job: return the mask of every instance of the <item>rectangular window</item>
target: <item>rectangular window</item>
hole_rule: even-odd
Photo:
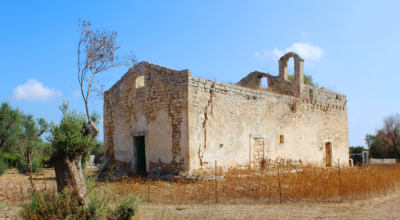
[[[144,87],[144,75],[140,76],[138,76],[135,81],[136,90],[137,89],[143,87]]]
[[[280,143],[284,143],[284,135],[280,135]]]

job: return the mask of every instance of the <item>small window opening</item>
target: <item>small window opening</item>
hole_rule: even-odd
[[[336,95],[336,99],[339,99],[339,97],[340,96]]]
[[[309,99],[312,100],[313,100],[313,90],[311,89],[309,89]]]
[[[264,78],[259,79],[261,80],[261,89],[264,90],[268,90],[268,78],[266,77]]]
[[[143,87],[144,87],[144,75],[140,76],[138,76],[135,81],[136,89]]]
[[[284,135],[280,135],[280,143],[284,143]]]

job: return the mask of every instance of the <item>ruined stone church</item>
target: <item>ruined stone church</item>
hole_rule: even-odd
[[[200,78],[192,77],[192,71],[188,69],[179,71],[146,62],[142,62],[130,69],[114,86],[104,93],[104,137],[105,155],[101,169],[113,168],[118,171],[132,173],[153,173],[159,171],[169,173],[174,173],[213,168],[216,160],[222,168],[239,167],[255,167],[275,163],[277,158],[282,163],[312,163],[322,166],[333,166],[340,160],[344,165],[348,165],[349,155],[346,96],[329,90],[304,84],[304,61],[299,55],[290,52],[279,59],[279,75],[275,76],[257,71],[251,73],[235,84],[222,83]],[[294,80],[288,80],[288,60],[292,57],[294,61]],[[261,80],[268,80],[268,88],[261,87]]]

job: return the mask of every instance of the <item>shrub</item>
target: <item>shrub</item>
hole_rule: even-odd
[[[50,157],[48,156],[44,156],[46,157],[41,157],[40,159],[40,163],[43,168],[51,168],[52,166],[51,162],[50,161]]]
[[[91,202],[89,208],[88,213],[90,217],[90,219],[100,219],[105,216],[112,212],[111,208],[109,206],[110,203],[115,194],[115,193],[109,190],[103,190],[97,187],[96,186],[95,180],[97,179],[97,176],[93,176],[86,179],[86,184],[89,190],[89,197]]]
[[[21,210],[19,216],[23,219],[33,219],[31,220],[40,219],[89,219],[86,212],[85,207],[80,205],[78,200],[73,194],[71,189],[66,188],[62,193],[58,193],[54,191],[50,190],[46,190],[41,192],[33,192],[29,195],[28,202],[20,204]]]
[[[19,160],[16,167],[20,173],[25,173],[29,171],[29,166],[26,162],[25,160]],[[34,158],[31,165],[32,165],[31,170],[34,173],[36,173],[41,171],[41,165],[39,159],[35,158]]]
[[[6,162],[7,163],[9,167],[16,167],[18,161],[24,159],[23,155],[22,154],[6,153],[5,155],[4,153],[3,159],[4,157],[4,162]]]
[[[141,196],[140,198],[139,193],[134,193],[136,194],[124,196],[120,201],[115,211],[114,216],[118,218],[116,219],[129,220],[132,216],[136,215],[139,211],[142,201]]]
[[[36,191],[31,191],[27,201],[20,204],[21,210],[18,216],[24,219],[88,219],[128,219],[138,212],[142,201],[138,193],[128,196],[123,196],[117,205],[110,205],[116,193],[109,189],[105,190],[99,187],[95,181],[96,177],[92,177],[85,180],[89,190],[89,195],[91,202],[88,209],[79,203],[79,198],[74,195],[72,189],[66,187],[62,193],[59,193],[53,190],[45,190],[40,192]]]
[[[8,168],[8,164],[3,161],[3,157],[2,159],[0,155],[0,176],[4,174]]]
[[[4,209],[8,207],[7,203],[3,202],[1,202],[0,205],[0,210]]]

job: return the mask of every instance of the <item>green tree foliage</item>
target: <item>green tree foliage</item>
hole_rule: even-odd
[[[17,163],[19,160],[23,160],[24,158],[22,154],[16,153],[5,153],[3,156],[3,161],[7,163],[9,167],[16,167]]]
[[[396,158],[396,152],[388,147],[385,143],[384,141],[384,137],[385,133],[384,130],[378,130],[375,135],[367,134],[366,135],[365,139],[366,143],[369,148],[369,153],[372,158]]]
[[[4,174],[8,168],[8,165],[4,160],[1,154],[0,155],[0,176]]]
[[[104,155],[104,143],[101,141],[97,139],[93,142],[93,145],[90,150],[90,155],[95,155],[94,163],[96,163],[97,164],[102,162]]]
[[[367,151],[369,150],[363,147],[365,146],[359,146],[353,147],[355,146],[350,146],[349,149],[349,153],[362,153],[362,151]]]
[[[33,115],[29,114],[22,117],[22,126],[23,130],[21,134],[20,142],[20,146],[21,150],[24,155],[25,161],[20,163],[19,167],[21,167],[20,171],[24,171],[22,167],[26,165],[26,171],[30,170],[32,163],[34,151],[38,151],[41,147],[43,142],[40,136],[49,129],[49,125],[43,118],[39,118],[35,120]],[[38,161],[40,160],[35,160]],[[40,162],[35,162],[38,163]]]
[[[22,133],[22,128],[21,124],[23,119],[23,113],[17,108],[14,109],[7,101],[1,102],[0,111],[0,151],[7,152],[13,152],[17,147],[20,140],[20,136]]]
[[[0,152],[7,153],[5,156],[5,160],[13,164],[8,164],[14,167],[18,163],[25,166],[26,171],[30,170],[34,152],[39,150],[40,146],[43,142],[40,136],[48,130],[49,124],[42,118],[34,119],[34,116],[30,114],[25,115],[17,108],[14,109],[7,101],[1,103],[0,110]],[[24,157],[24,162],[19,162],[19,155],[15,154],[17,152],[21,153]]]
[[[314,82],[314,77],[313,79],[312,75],[307,75],[305,74],[303,78],[304,82],[304,84],[315,87],[318,87],[318,83]],[[288,80],[291,81],[295,80],[294,79],[294,74],[289,74],[288,76]]]
[[[22,173],[28,172],[35,173],[40,172],[41,170],[41,166],[39,158],[32,158],[29,165],[26,160],[21,160],[17,161],[16,167],[19,172]]]
[[[51,135],[46,139],[52,142],[52,146],[56,149],[59,154],[64,155],[73,156],[77,155],[81,155],[91,147],[91,141],[86,137],[82,131],[82,129],[86,123],[86,115],[79,113],[79,114],[74,110],[70,110],[68,101],[64,100],[62,104],[59,107],[63,115],[60,124],[52,122],[50,128]]]

